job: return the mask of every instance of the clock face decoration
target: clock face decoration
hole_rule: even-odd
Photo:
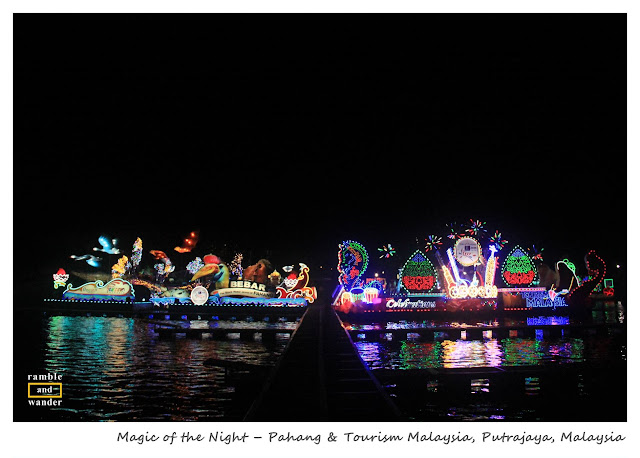
[[[206,303],[209,297],[208,290],[202,286],[196,286],[192,291],[190,296],[192,301],[195,305],[202,305]]]
[[[457,261],[462,265],[467,267],[475,264],[478,262],[480,254],[480,247],[478,242],[474,239],[470,237],[463,237],[456,242],[454,249],[454,255]]]

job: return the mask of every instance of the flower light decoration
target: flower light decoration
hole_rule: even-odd
[[[486,232],[486,229],[483,229],[487,222],[481,222],[480,220],[476,220],[470,219],[470,227],[465,231],[469,234],[475,236],[479,236],[481,232]]]
[[[544,247],[539,250],[536,249],[535,245],[533,245],[532,248],[528,248],[527,250],[530,254],[530,258],[533,260],[540,261],[538,262],[543,262],[543,257],[542,252],[544,251]]]
[[[425,240],[426,244],[425,245],[425,251],[427,252],[438,249],[439,247],[443,245],[442,238],[442,237],[435,235],[429,235]]]
[[[393,256],[396,252],[396,250],[390,245],[392,244],[387,244],[377,250],[381,252],[380,259],[384,258],[387,259]]]
[[[449,230],[449,234],[447,236],[448,239],[455,240],[461,238],[464,233],[459,231],[461,227],[455,222],[451,222],[453,223],[447,223],[446,227],[447,226]]]
[[[496,230],[493,236],[490,237],[489,240],[498,250],[502,250],[507,243],[508,243],[508,240],[503,239],[500,231]]]

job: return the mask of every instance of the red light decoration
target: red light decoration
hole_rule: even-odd
[[[578,287],[571,291],[566,297],[567,301],[577,300],[579,302],[586,299],[604,279],[606,275],[606,263],[601,257],[596,254],[595,250],[590,250],[585,257],[585,263],[588,270],[589,278]]]
[[[182,246],[177,246],[173,249],[180,253],[184,253],[189,252],[195,247],[199,239],[199,231],[192,231],[187,238],[183,240]]]

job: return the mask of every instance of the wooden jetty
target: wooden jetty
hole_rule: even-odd
[[[223,340],[228,339],[233,335],[239,335],[240,340],[254,341],[258,336],[263,342],[270,341],[275,341],[278,335],[288,337],[296,330],[284,328],[265,328],[261,327],[237,328],[230,327],[220,328],[185,328],[178,325],[174,325],[160,322],[156,322],[154,330],[159,336],[160,339],[167,340],[172,340],[182,335],[188,339],[195,339],[199,340],[207,338],[213,340]]]
[[[357,329],[350,328],[348,332],[354,340],[378,341],[383,340],[406,340],[410,338],[415,338],[422,341],[441,340],[473,340],[534,337],[581,337],[589,335],[608,336],[626,334],[626,325],[617,323],[609,324],[596,324],[537,325],[523,325],[475,326],[462,326],[458,327],[442,326],[419,328],[389,329]]]
[[[400,418],[399,410],[361,359],[352,341],[335,312],[329,305],[316,302],[309,306],[298,327],[292,336],[282,356],[270,375],[260,394],[245,417],[246,421],[393,421]]]

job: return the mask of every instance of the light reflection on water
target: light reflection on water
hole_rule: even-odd
[[[39,371],[61,374],[63,378],[63,407],[46,409],[47,420],[69,420],[73,421],[94,420],[193,420],[240,419],[244,412],[233,400],[236,387],[225,379],[224,369],[204,366],[203,362],[210,358],[241,362],[257,366],[269,367],[274,365],[287,342],[285,336],[278,336],[275,343],[266,345],[259,341],[223,340],[193,340],[179,337],[170,341],[161,340],[154,331],[154,325],[144,320],[129,318],[85,317],[50,317],[44,324],[48,335],[43,350],[43,366]],[[225,322],[211,323],[215,327],[243,328],[254,327],[295,328],[296,322],[270,323]],[[193,321],[190,326],[199,328],[209,326],[206,321]]]
[[[472,323],[433,321],[414,322],[408,321],[351,324],[347,326],[354,330],[354,343],[362,358],[394,399],[400,409],[409,419],[424,421],[494,420],[511,421],[626,421],[625,398],[611,388],[619,385],[623,394],[626,380],[626,336],[615,332],[574,334],[535,332],[536,326],[563,325],[572,324],[566,317],[537,317],[510,322],[506,325],[530,325],[530,337],[495,337],[499,333],[485,334],[482,339],[467,339],[468,333],[461,333],[457,341],[437,332],[419,335],[426,327],[439,330],[464,326],[465,328],[498,326],[495,321]],[[384,330],[407,330],[416,329],[417,333],[396,333],[391,335]],[[380,330],[380,333],[366,334],[367,330]],[[604,316],[602,322],[610,323],[610,317]],[[365,340],[371,334],[373,341]]]
[[[585,361],[584,350],[585,344],[582,338],[573,338],[551,341],[528,338],[507,338],[505,339],[468,340],[420,342],[411,340],[396,342],[378,342],[356,341],[355,344],[361,356],[371,369],[411,369],[456,368],[515,366],[535,366],[553,363],[560,364]]]
[[[539,329],[534,337],[493,339],[490,330],[486,332],[485,338],[481,340],[466,339],[464,330],[460,339],[454,340],[435,339],[431,341],[421,341],[418,334],[408,333],[406,340],[396,341],[390,337],[381,341],[366,341],[366,334],[360,334],[354,342],[361,356],[371,369],[416,369],[521,366],[539,366],[543,365],[591,362],[603,362],[610,358],[613,350],[610,338],[599,336],[549,338]],[[404,321],[345,324],[345,328],[358,331],[409,329],[495,327],[500,325],[499,321],[490,319],[476,322],[442,321]],[[509,325],[524,324],[533,327],[539,325],[568,325],[570,321],[568,317],[528,317],[518,323],[511,319]],[[614,357],[625,358],[626,349],[622,347],[621,354]]]

